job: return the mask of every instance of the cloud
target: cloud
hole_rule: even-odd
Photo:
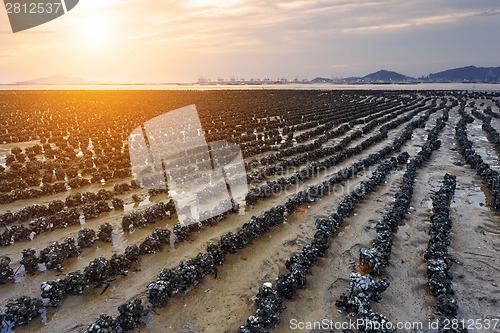
[[[372,62],[374,67],[381,65],[378,57],[387,59],[386,64],[394,60],[394,49],[398,49],[401,66],[415,60],[409,50],[414,49],[419,44],[406,44],[407,35],[421,41],[420,45],[446,45],[448,50],[460,46],[453,34],[469,27],[473,23],[478,32],[500,30],[500,23],[494,16],[500,14],[498,1],[432,0],[199,0],[176,1],[172,0],[152,1],[126,0],[84,0],[68,14],[28,33],[18,34],[0,34],[1,59],[0,72],[7,67],[21,69],[28,62],[30,70],[61,72],[57,66],[64,67],[64,71],[89,69],[89,80],[95,74],[101,74],[103,66],[108,63],[115,65],[114,59],[120,59],[119,64],[126,64],[117,76],[140,73],[159,72],[154,64],[168,57],[170,64],[161,65],[165,72],[197,71],[201,68],[223,68],[229,63],[246,71],[262,71],[263,63],[273,70],[289,71],[293,78],[297,71],[306,75],[315,75],[311,69],[363,70]],[[101,43],[91,43],[85,37],[87,27],[97,21],[106,22],[107,36],[99,36]],[[428,56],[417,60],[427,63],[436,62],[435,57]],[[435,33],[447,27],[454,27],[440,36]],[[0,26],[5,27],[6,15],[0,15]],[[50,34],[33,33],[40,31],[54,31]],[[490,43],[488,47],[500,51],[497,46]],[[33,76],[45,76],[43,72]],[[52,59],[62,59],[58,63]]]
[[[398,23],[384,24],[361,26],[346,28],[340,28],[339,30],[344,33],[355,32],[373,31],[377,30],[398,29],[420,26],[426,26],[434,24],[442,24],[456,22],[468,18],[478,16],[491,16],[500,14],[500,10],[491,10],[489,11],[479,11],[463,12],[451,13],[443,15],[438,15],[406,19],[400,19]]]

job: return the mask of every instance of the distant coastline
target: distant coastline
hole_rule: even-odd
[[[500,83],[500,67],[482,67],[469,66],[465,67],[451,69],[417,78],[395,72],[382,69],[376,72],[360,77],[335,78],[317,77],[311,80],[306,79],[300,80],[296,77],[293,81],[282,77],[275,80],[267,78],[262,79],[258,78],[252,78],[248,80],[232,76],[228,79],[220,78],[213,80],[204,76],[199,76],[197,82],[188,82],[178,83],[174,82],[130,83],[118,83],[91,81],[78,77],[71,76],[66,74],[61,74],[12,83],[12,85],[95,85],[179,85],[189,86],[191,85],[212,86],[217,86],[221,85],[230,86],[251,86],[299,84],[305,85],[314,84],[352,84],[356,85],[363,84],[385,85],[390,84],[409,84],[432,83],[486,83],[491,84]]]
[[[357,90],[390,90],[394,91],[401,90],[445,90],[478,91],[500,91],[500,83],[424,83],[416,82],[414,83],[354,83],[350,84],[328,83],[297,83],[275,84],[225,84],[209,83],[205,84],[191,83],[128,83],[114,84],[110,83],[100,84],[0,84],[0,90],[5,91],[54,90],[264,90]]]

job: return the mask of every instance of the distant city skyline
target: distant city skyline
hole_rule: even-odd
[[[500,28],[500,3],[496,0],[397,0],[335,0],[331,1],[309,0],[279,0],[270,2],[262,0],[190,0],[186,2],[142,0],[85,0],[66,15],[36,28],[12,34],[5,9],[0,15],[0,83],[19,82],[63,73],[92,81],[124,83],[133,82],[196,82],[199,76],[213,79],[235,77],[249,79],[304,79],[361,76],[384,69],[416,77],[453,68],[474,65],[480,67],[499,66],[500,45],[497,41]]]
[[[471,82],[500,83],[500,66],[494,67],[486,67],[466,66],[467,67],[449,69],[435,73],[431,73],[417,77],[412,77],[392,71],[382,70],[362,76],[354,77],[330,77],[320,76],[312,79],[295,77],[296,78],[290,79],[284,77],[272,78],[266,77],[262,78],[258,77],[250,77],[249,79],[237,77],[232,75],[228,78],[219,77],[216,79],[204,76],[198,76],[198,80],[184,83],[211,84],[272,84],[295,83],[392,83],[415,83],[448,82]],[[15,84],[109,84],[112,82],[103,82],[88,80],[82,78],[63,75],[55,75],[47,77],[38,78],[25,81],[15,82],[11,82]],[[153,84],[157,83],[174,84],[178,82],[149,82]],[[127,82],[133,85],[134,82]]]

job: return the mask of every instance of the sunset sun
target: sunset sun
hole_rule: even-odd
[[[101,17],[92,17],[87,20],[82,21],[79,28],[83,41],[89,44],[101,44],[110,40],[111,34],[111,30],[110,25],[108,21]]]

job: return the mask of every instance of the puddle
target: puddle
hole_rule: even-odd
[[[130,212],[133,211],[136,203],[134,202],[135,203],[126,204],[124,205],[124,209],[122,209],[126,212]]]
[[[149,206],[153,203],[154,200],[149,196],[146,196],[145,198],[136,202],[135,201],[128,204],[124,204],[124,206],[123,211],[128,212],[130,212],[140,207],[143,208]],[[167,202],[168,202],[169,198],[168,198],[164,201]]]
[[[56,313],[56,310],[52,308],[42,307],[41,311],[41,322],[46,326],[52,321]]]
[[[492,200],[492,197],[485,185],[481,185],[480,189],[475,188],[473,189],[456,189],[454,197],[452,198],[450,208],[456,208],[464,204],[464,202],[468,204],[472,204],[476,207],[486,210],[490,210],[490,208],[487,204]]]
[[[396,237],[396,239],[408,239],[409,237],[407,234],[407,232],[410,227],[411,226],[407,223],[406,223],[402,225],[399,225],[397,231],[395,235]]]
[[[430,287],[428,282],[427,273],[424,271],[417,274],[419,282],[420,280],[421,282],[420,286],[416,287],[418,293],[423,297],[427,299],[432,299],[433,297],[430,293]]]
[[[414,288],[413,291],[415,294],[419,294],[417,295],[426,299],[430,299],[433,297],[430,293],[429,285],[426,283]]]
[[[14,278],[14,282],[17,283],[24,279],[26,274],[23,266],[21,265],[13,271],[15,272]]]
[[[496,171],[500,171],[500,164],[498,156],[498,152],[495,147],[491,142],[488,137],[487,133],[483,130],[481,124],[474,124],[470,126],[471,130],[470,136],[475,138],[476,142],[480,142],[483,144],[475,144],[474,147],[477,153],[482,157],[485,162],[489,164],[492,169]]]
[[[423,199],[421,203],[421,207],[425,208],[427,210],[432,211],[433,207],[432,198],[428,197],[430,198],[427,198]]]
[[[248,206],[244,204],[240,204],[240,209],[238,213],[239,216],[244,216],[252,209],[251,206]]]
[[[151,200],[150,197],[146,197],[146,198],[138,203],[138,207],[139,207],[147,206],[153,202]]]

